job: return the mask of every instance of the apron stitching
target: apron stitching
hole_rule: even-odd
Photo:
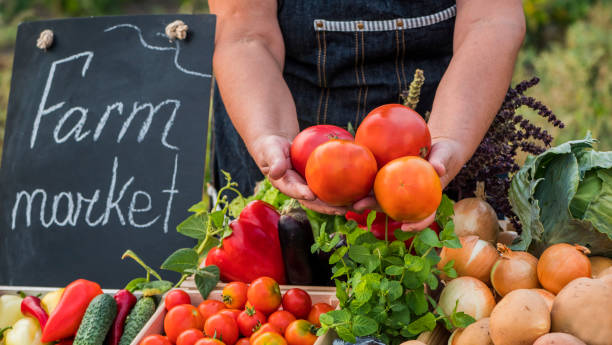
[[[361,32],[361,51],[362,55],[361,66],[361,71],[363,84],[365,87],[365,91],[363,107],[362,111],[363,113],[362,119],[364,115],[365,117],[367,101],[368,86],[365,77],[364,67],[365,61],[365,49],[364,36],[364,32]],[[357,126],[357,122],[355,125]]]
[[[399,71],[399,63],[398,65],[400,52],[399,43],[399,32],[397,29],[395,32],[396,43],[396,47],[395,68],[396,74],[398,81],[398,103],[400,103],[401,99],[401,93],[402,89],[401,84],[401,79]]]
[[[319,99],[317,110],[317,122],[316,120],[317,125],[320,124],[320,114],[323,95],[322,81],[321,72],[321,50],[320,35],[318,31],[316,36],[317,38],[318,53],[317,64],[319,86],[321,89],[321,93]]]
[[[402,48],[401,67],[403,79],[403,87],[405,91],[407,88],[407,84],[406,86],[407,80],[405,73],[405,62],[404,64],[405,59],[406,45],[404,31],[402,31]]]
[[[323,123],[326,124],[327,122],[327,113],[329,97],[330,91],[329,93],[329,88],[327,87],[326,72],[326,64],[327,52],[326,35],[324,30],[323,32],[323,63],[322,68],[323,80],[324,86],[327,91],[326,92],[326,97],[324,111],[324,118]]]
[[[361,103],[361,99],[362,89],[359,76],[359,71],[358,67],[359,61],[359,47],[358,32],[355,32],[355,66],[354,64],[355,71],[355,75],[357,84],[359,87],[357,102],[357,111],[355,117],[355,125],[356,127],[359,120]]]
[[[320,88],[321,91],[318,104],[317,111],[317,121],[316,123],[317,125],[320,124],[320,117],[322,101],[324,92],[324,88]]]
[[[328,88],[326,88],[327,92],[326,93],[326,99],[324,111],[324,124],[327,124],[327,113],[329,97],[330,93],[330,89]]]

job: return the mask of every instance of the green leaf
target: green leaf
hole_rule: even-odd
[[[209,200],[207,199],[205,200],[203,200],[191,206],[188,210],[190,212],[199,213],[203,213],[208,211],[209,209]]]
[[[404,255],[404,260],[405,264],[404,268],[412,272],[418,272],[422,270],[423,269],[425,260],[422,258],[418,256],[414,256],[409,254]]]
[[[189,237],[197,239],[203,239],[206,237],[207,229],[207,221],[208,213],[203,213],[201,214],[194,214],[190,216],[182,222],[177,226],[177,232]]]
[[[425,282],[432,290],[436,290],[438,287],[439,282],[438,279],[435,274],[431,273],[426,279]]]
[[[374,333],[378,330],[378,323],[373,319],[369,317],[362,315],[357,315],[353,322],[353,333],[357,336],[361,337],[362,336],[366,336],[370,335]]]
[[[404,290],[400,282],[396,280],[393,280],[389,282],[388,292],[388,296],[389,302],[393,302],[399,298],[404,294]]]
[[[144,283],[140,285],[140,289],[145,297],[149,296],[160,295],[171,289],[173,287],[173,283],[169,281],[161,280],[155,280],[157,281],[152,281]]]
[[[451,321],[452,325],[456,328],[464,328],[475,322],[475,319],[471,316],[462,312],[453,312],[450,316]]]
[[[356,342],[356,338],[349,328],[342,326],[340,326],[335,329],[339,337],[344,340],[350,343],[354,343]]]
[[[395,323],[399,325],[406,325],[410,323],[411,321],[411,313],[409,309],[405,308],[400,310],[394,311],[391,313],[390,320]]]
[[[225,211],[223,210],[219,210],[212,212],[208,215],[211,219],[213,224],[216,228],[220,228],[223,227],[224,223],[225,215]]]
[[[378,268],[381,264],[381,261],[379,257],[372,255],[367,260],[365,266],[366,264],[367,271],[371,273],[378,269]]]
[[[139,278],[137,278],[133,279],[128,283],[124,289],[129,291],[132,292],[139,290],[142,285],[143,284],[147,282],[147,279],[143,277]]]
[[[196,286],[201,295],[204,300],[206,300],[211,291],[215,288],[220,279],[220,275],[219,268],[214,265],[210,265],[203,268],[196,270],[195,275],[195,280]]]
[[[198,253],[194,249],[190,248],[183,248],[177,250],[172,254],[162,263],[161,268],[162,269],[174,271],[182,274],[185,270],[189,269],[193,269],[197,268],[198,264]]]
[[[411,290],[406,296],[406,302],[409,307],[413,310],[416,315],[421,315],[428,311],[428,306],[427,299],[425,295],[423,287],[418,288],[420,289]]]
[[[405,268],[398,266],[391,265],[393,266],[389,266],[385,269],[385,273],[392,276],[397,276],[402,274]]]
[[[247,200],[240,196],[238,196],[232,200],[229,204],[228,207],[229,215],[234,218],[238,218],[243,209],[245,208],[247,204]]]
[[[438,236],[435,231],[432,230],[428,228],[418,233],[419,234],[415,237],[420,241],[430,247],[441,248],[442,244],[438,238]]]
[[[401,229],[396,229],[394,232],[394,234],[395,238],[399,241],[406,241],[416,236],[418,234],[415,232],[402,231]]]
[[[144,262],[136,253],[131,250],[127,249],[124,253],[121,258],[122,260],[128,257],[132,259],[137,262],[140,266],[144,268],[147,273],[148,274],[152,275],[159,280],[162,280],[161,276],[154,270],[150,267],[144,263]]]
[[[336,270],[331,278],[332,279],[334,279],[342,276],[347,274],[349,271],[348,267],[342,266],[344,267],[341,267]]]
[[[333,317],[330,315],[326,313],[325,314],[321,314],[319,317],[319,320],[322,325],[330,326],[333,325],[334,321]]]
[[[377,212],[374,210],[372,210],[368,213],[367,218],[367,228],[371,233],[371,227],[374,222],[376,218]]]
[[[343,305],[347,302],[349,297],[348,296],[344,283],[339,280],[335,280],[336,290],[336,296],[338,299],[341,305]]]
[[[408,331],[414,335],[416,335],[426,331],[431,331],[435,328],[436,324],[436,320],[435,316],[431,313],[427,313],[418,319],[408,325]]]
[[[442,241],[443,246],[449,248],[461,248],[461,244],[459,239],[457,235],[455,234],[454,229],[454,223],[453,221],[449,221],[445,226],[443,231],[440,234],[440,238]]]
[[[325,313],[330,316],[333,320],[334,323],[346,323],[350,322],[351,318],[351,315],[349,311],[345,310],[335,310]]]
[[[331,265],[332,265],[340,261],[346,254],[348,250],[348,247],[344,246],[343,246],[339,248],[330,256],[329,263]]]
[[[366,247],[362,245],[354,245],[349,248],[348,253],[349,257],[357,263],[366,264],[371,254],[367,247]]]
[[[439,224],[446,224],[451,221],[454,214],[453,201],[445,194],[443,194],[441,202],[437,209],[436,216],[436,222]]]

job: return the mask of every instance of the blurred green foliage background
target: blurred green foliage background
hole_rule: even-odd
[[[524,5],[528,29],[527,36],[515,70],[514,83],[537,75],[542,81],[527,93],[549,106],[566,125],[566,129],[558,130],[537,119],[537,115],[526,110],[525,115],[555,134],[555,143],[583,137],[589,129],[600,141],[599,150],[612,150],[612,0],[524,0]],[[11,74],[13,48],[18,22],[46,18],[117,14],[186,13],[206,13],[208,9],[207,0],[0,0],[0,158],[1,155]]]

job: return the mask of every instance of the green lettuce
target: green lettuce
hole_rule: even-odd
[[[547,247],[556,243],[575,243],[588,247],[594,255],[601,255],[612,257],[612,152],[601,152],[593,151],[593,146],[596,141],[588,135],[584,140],[570,141],[552,148],[537,156],[529,156],[524,165],[513,177],[509,193],[509,199],[514,212],[519,218],[522,225],[522,231],[519,241],[513,244],[512,248],[518,250],[527,250],[538,256]]]

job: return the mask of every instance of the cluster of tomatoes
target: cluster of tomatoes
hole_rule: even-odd
[[[431,149],[431,138],[427,124],[420,115],[413,110],[400,104],[387,104],[372,110],[364,119],[358,128],[354,137],[347,131],[337,126],[321,125],[310,127],[299,133],[294,140],[291,147],[291,157],[293,168],[305,178],[309,186],[319,199],[333,206],[347,206],[367,196],[373,191],[378,202],[385,213],[395,220],[415,222],[422,220],[434,212],[441,201],[441,186],[437,173],[426,159]]]
[[[165,336],[157,334],[144,338],[140,345],[292,345],[313,345],[317,339],[316,331],[320,324],[318,316],[334,309],[328,303],[317,303],[313,305],[309,294],[302,289],[294,288],[281,295],[279,285],[274,279],[267,277],[260,277],[248,285],[242,282],[231,282],[224,287],[222,294],[223,301],[208,299],[196,306],[191,305],[189,295],[182,290],[172,290],[165,296],[165,305],[167,313],[164,319]]]

